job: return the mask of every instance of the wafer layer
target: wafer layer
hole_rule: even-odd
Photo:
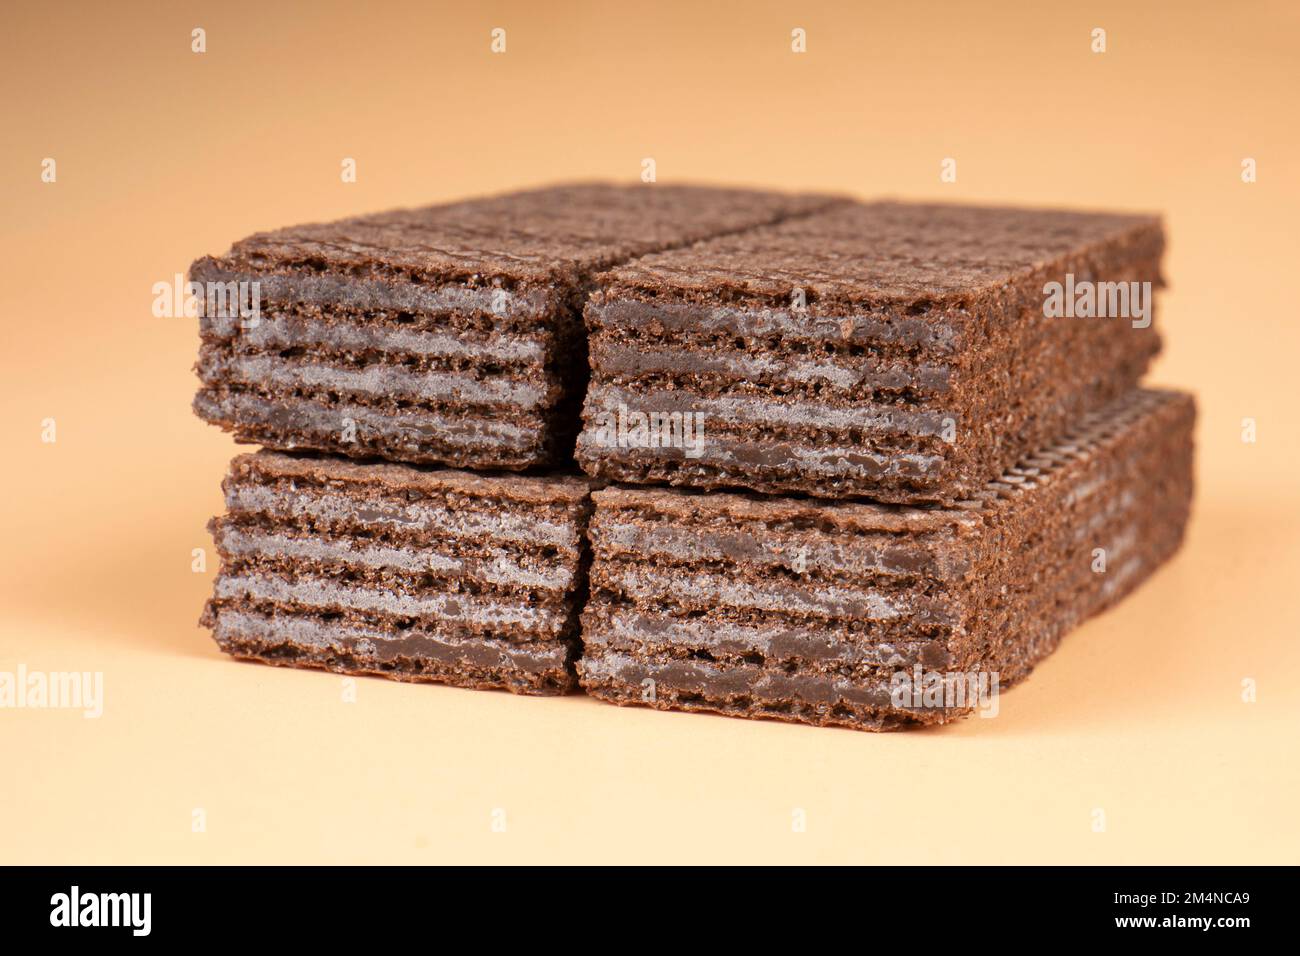
[[[553,188],[259,234],[237,243],[226,257],[199,259],[190,270],[205,302],[195,412],[245,440],[283,449],[314,449],[355,457],[514,470],[553,463],[570,455],[588,366],[579,310],[592,274],[634,256],[805,213],[833,201],[826,197],[801,197],[742,190],[589,184]]]
[[[493,476],[264,452],[237,457],[224,484],[227,512],[210,525],[223,563],[203,618],[221,648],[234,656],[273,663],[538,694],[562,693],[574,685],[578,603],[584,590],[583,537],[589,509],[585,479]]]
[[[578,668],[585,690],[607,701],[877,730],[908,724],[940,723],[974,709],[981,701],[947,692],[926,700],[925,687],[992,679],[1003,689],[1026,675],[1073,626],[1127,594],[1178,548],[1191,498],[1193,401],[1173,392],[1137,391],[1084,418],[1068,439],[1040,451],[954,507],[911,507],[620,487],[598,491],[590,531],[593,553],[590,599],[583,615],[584,652]]]
[[[588,473],[624,482],[862,497],[900,502],[961,500],[1076,421],[1134,388],[1160,345],[1152,324],[1152,291],[1161,285],[1162,227],[1155,217],[895,203],[838,206],[806,217],[636,259],[605,274],[585,307],[592,372],[576,454]],[[1059,282],[1071,316],[1054,317],[1048,283]],[[1085,317],[1084,290],[1092,288],[1094,309],[1109,317]]]

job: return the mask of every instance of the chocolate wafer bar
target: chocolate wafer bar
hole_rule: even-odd
[[[837,199],[732,189],[643,185],[579,184],[260,233],[236,243],[227,256],[195,261],[189,277],[202,294],[202,343],[197,369],[202,384],[193,405],[199,416],[234,433],[237,439],[286,450],[305,449],[415,463],[516,470],[556,463],[571,456],[587,366],[580,306],[592,273],[638,255],[813,211]]]
[[[961,500],[1080,418],[1134,388],[1160,345],[1154,328],[1152,290],[1161,285],[1162,225],[1152,216],[882,202],[850,205],[627,262],[603,276],[585,309],[592,373],[576,455],[588,473],[617,481],[908,502]]]
[[[593,494],[591,595],[583,616],[584,651],[578,666],[582,687],[608,702],[875,730],[945,722],[996,702],[996,693],[1026,676],[1076,624],[1120,600],[1174,553],[1181,541],[1191,499],[1193,400],[1180,392],[1136,391],[1082,420],[1069,438],[1041,450],[954,507],[921,507],[646,488],[610,487]]]
[[[222,564],[203,618],[221,649],[234,656],[269,663],[537,694],[559,694],[573,688],[579,603],[585,587],[584,534],[590,506],[585,478],[479,474],[264,452],[236,457],[224,484],[227,513],[210,524]]]

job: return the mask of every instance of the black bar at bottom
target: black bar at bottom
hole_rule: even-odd
[[[110,938],[218,942],[374,943],[377,933],[418,934],[436,920],[445,934],[453,925],[508,946],[512,940],[578,938],[678,940],[685,922],[700,920],[735,944],[751,934],[843,932],[878,950],[884,934],[917,945],[991,942],[1024,932],[1036,939],[1046,929],[1071,940],[1101,938],[1179,941],[1200,937],[1231,945],[1259,930],[1276,933],[1294,929],[1294,868],[962,868],[898,866],[854,870],[614,869],[591,873],[575,868],[538,873],[522,869],[312,868],[49,867],[8,869],[0,889],[0,915],[7,943],[37,936],[92,944]]]

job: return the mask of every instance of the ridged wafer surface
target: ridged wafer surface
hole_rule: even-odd
[[[590,530],[593,552],[591,596],[583,617],[584,654],[578,669],[587,692],[610,701],[871,729],[947,721],[973,707],[902,705],[890,693],[899,674],[996,675],[1002,688],[1022,678],[1079,622],[1119,599],[1153,572],[1179,546],[1191,498],[1193,401],[1179,392],[1137,391],[1080,422],[1069,438],[1041,450],[954,507],[915,507],[624,487],[598,490]]]
[[[835,201],[829,197],[795,196],[751,190],[655,185],[619,186],[599,183],[570,185],[259,233],[235,244],[227,256],[196,261],[189,276],[204,289],[203,341],[197,370],[202,384],[193,406],[199,415],[247,440],[282,449],[309,449],[362,458],[515,470],[561,462],[571,453],[588,366],[579,310],[595,273],[635,256],[807,213]],[[231,290],[231,297],[208,299],[211,291]],[[244,311],[229,304],[238,294]]]
[[[619,481],[889,500],[952,502],[969,494],[1085,415],[1135,387],[1160,345],[1151,320],[1152,292],[1161,285],[1162,227],[1157,217],[904,203],[851,204],[632,261],[607,273],[585,308],[592,372],[576,454],[588,473]],[[1052,317],[1045,305],[1048,282],[1116,282],[1115,310],[1131,314],[1102,317]],[[684,418],[696,426],[689,442],[671,432]],[[639,426],[655,415],[671,424]]]
[[[222,565],[204,618],[222,649],[238,657],[276,663],[541,694],[564,692],[572,687],[579,597],[584,584],[583,537],[589,506],[584,478],[486,475],[260,452],[235,459],[225,485],[227,512],[211,524]]]

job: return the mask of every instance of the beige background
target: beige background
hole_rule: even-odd
[[[0,154],[0,350],[3,543],[0,547],[0,669],[103,671],[107,705],[98,721],[68,711],[0,710],[0,862],[473,861],[1300,862],[1300,660],[1296,282],[1300,185],[1295,97],[1300,87],[1300,13],[1279,3],[1019,5],[935,3],[607,4],[140,4],[6,4],[0,29],[4,146]],[[234,443],[190,414],[195,323],[151,316],[151,286],[255,229],[583,176],[635,178],[643,156],[656,158],[660,181],[705,180],[880,194],[1164,211],[1171,239],[1161,319],[1168,344],[1153,379],[1195,389],[1200,399],[1198,502],[1186,549],[1130,601],[1077,631],[1028,683],[1003,697],[1001,716],[923,733],[886,736],[607,707],[579,697],[551,700],[361,680],[356,703],[342,702],[340,677],[230,663],[195,624],[212,575],[190,571]],[[939,183],[941,158],[958,159],[958,183]],[[489,53],[489,30],[507,28],[507,53]],[[1109,52],[1088,51],[1094,26],[1108,29]],[[359,182],[340,183],[340,161],[357,159]],[[192,27],[207,29],[208,52],[190,53]],[[807,29],[808,53],[790,53],[792,28]],[[1241,183],[1242,158],[1258,160],[1258,183]],[[40,182],[42,158],[57,159],[58,182]],[[1241,442],[1242,418],[1258,420],[1258,442]],[[57,419],[57,443],[40,442],[43,418]],[[1258,702],[1241,701],[1242,679],[1257,680]],[[206,811],[207,832],[190,832],[193,809]],[[807,812],[807,833],[791,832],[794,809]],[[507,832],[491,832],[493,810],[505,810]],[[1094,808],[1106,811],[1107,832],[1092,832]]]

